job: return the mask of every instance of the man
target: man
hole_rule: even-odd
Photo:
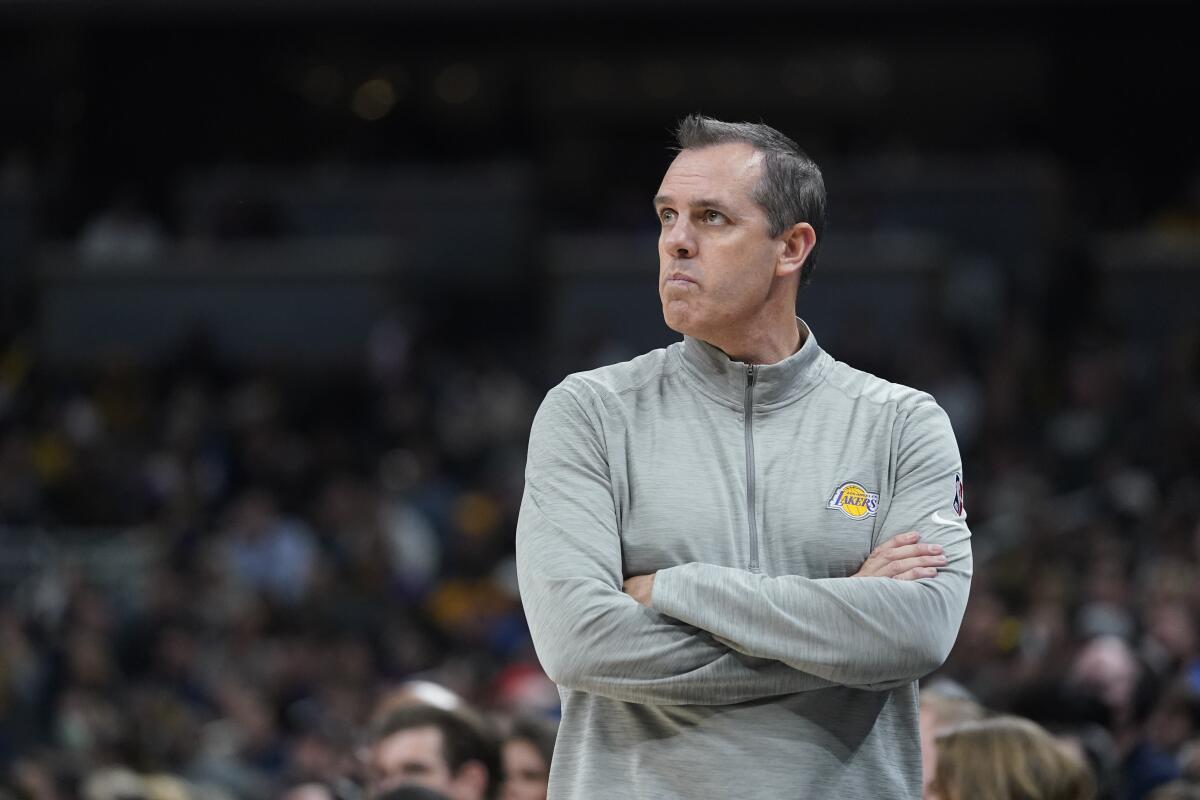
[[[373,732],[367,765],[369,797],[381,800],[399,787],[413,785],[433,790],[452,800],[490,800],[495,797],[500,780],[498,743],[479,724],[464,713],[422,704],[412,704],[401,707],[387,715]]]
[[[516,720],[501,745],[501,753],[504,778],[501,800],[546,800],[550,768],[557,731],[557,725],[547,720],[536,718],[521,718]]]
[[[547,394],[533,425],[517,539],[518,576],[535,647],[547,673],[560,687],[563,712],[550,779],[550,798],[681,798],[724,797],[920,798],[921,788],[916,679],[941,665],[951,648],[965,607],[972,567],[958,452],[947,417],[928,395],[862,373],[829,357],[795,313],[796,293],[813,268],[826,212],[821,173],[791,140],[769,127],[688,117],[676,132],[680,149],[654,198],[661,226],[659,287],[665,321],[685,340],[631,361],[571,376]]]

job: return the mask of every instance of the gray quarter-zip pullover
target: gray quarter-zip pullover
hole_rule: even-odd
[[[693,338],[626,362],[570,376],[548,393],[533,423],[517,538],[518,576],[535,648],[547,673],[560,687],[563,716],[551,771],[550,798],[816,798],[838,800],[921,797],[916,680],[942,664],[955,639],[967,599],[972,563],[962,492],[960,457],[947,417],[930,396],[851,368],[825,354],[810,331],[800,351],[777,364],[754,366],[732,361],[714,346]],[[948,562],[936,577],[914,581],[852,577],[874,547],[896,534],[913,530],[944,547]],[[656,572],[650,610],[621,591],[625,577]]]

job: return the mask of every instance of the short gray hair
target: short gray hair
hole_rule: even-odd
[[[726,143],[741,142],[749,144],[764,155],[763,173],[752,197],[766,212],[771,237],[779,235],[796,223],[807,222],[815,231],[816,241],[801,270],[800,285],[808,284],[815,266],[827,219],[825,186],[821,172],[816,164],[793,140],[766,124],[742,122],[732,123],[693,113],[681,120],[674,134],[679,150],[697,149]]]

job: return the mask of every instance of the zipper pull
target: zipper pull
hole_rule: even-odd
[[[756,369],[756,365],[750,364],[752,365],[747,365],[747,386],[753,386],[755,383]]]

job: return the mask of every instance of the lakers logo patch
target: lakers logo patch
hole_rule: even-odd
[[[851,518],[858,519],[875,516],[878,507],[879,499],[879,493],[868,491],[862,484],[855,482],[846,482],[837,488],[827,504],[827,508],[841,511]]]

